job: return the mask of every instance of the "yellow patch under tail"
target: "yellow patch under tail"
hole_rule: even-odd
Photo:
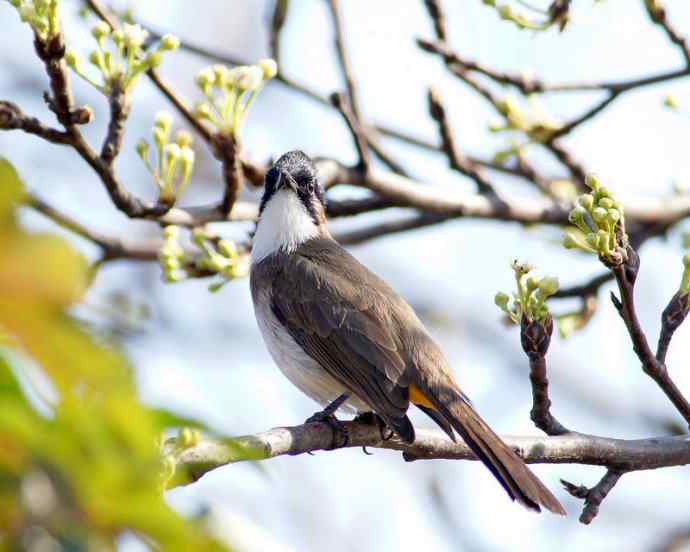
[[[408,388],[408,396],[410,401],[414,404],[423,406],[429,408],[434,409],[434,406],[419,388],[413,384],[410,384]]]

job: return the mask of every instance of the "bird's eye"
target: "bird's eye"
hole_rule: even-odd
[[[307,184],[307,189],[310,194],[312,194],[313,193],[315,188],[314,183],[311,179]]]

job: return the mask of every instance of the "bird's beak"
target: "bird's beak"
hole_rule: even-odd
[[[286,186],[290,188],[294,191],[296,191],[296,183],[289,173],[281,171],[278,174],[278,178],[276,186],[276,191]]]

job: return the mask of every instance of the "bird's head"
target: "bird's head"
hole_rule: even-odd
[[[281,249],[289,252],[308,239],[328,235],[326,228],[324,191],[318,179],[313,161],[302,151],[296,150],[286,153],[280,157],[265,175],[265,187],[260,206],[259,219],[255,236],[252,255],[254,261],[271,252]]]
[[[305,153],[299,150],[294,150],[282,155],[269,170],[265,176],[265,188],[259,211],[262,215],[266,207],[271,201],[282,193],[288,195],[295,194],[306,211],[316,219],[320,212],[324,211],[324,191],[318,180],[314,163]]]

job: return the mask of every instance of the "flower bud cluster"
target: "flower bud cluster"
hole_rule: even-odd
[[[505,119],[504,123],[490,125],[489,130],[493,132],[512,131],[523,131],[534,143],[544,143],[562,126],[550,116],[538,102],[535,96],[530,96],[527,109],[522,108],[514,98],[509,95],[497,102],[496,106]]]
[[[154,147],[154,158],[152,164],[149,155],[149,144],[146,140],[142,139],[137,143],[136,148],[137,153],[152,176],[159,190],[159,202],[172,205],[183,192],[189,181],[195,161],[195,153],[191,146],[193,138],[189,132],[180,130],[175,133],[174,140],[170,143],[170,137],[172,125],[172,116],[165,112],[159,112],[156,116],[152,132]]]
[[[511,22],[519,29],[539,30],[543,30],[549,27],[553,22],[549,19],[543,22],[534,22],[522,15],[514,12],[511,6],[506,4],[498,5],[496,0],[483,0],[483,4],[494,8],[501,19]]]
[[[230,69],[222,65],[215,65],[204,69],[196,76],[196,84],[206,97],[206,101],[198,102],[195,107],[195,114],[199,119],[207,121],[216,128],[221,134],[238,139],[240,135],[248,110],[252,102],[265,83],[277,75],[277,63],[271,59],[264,59],[251,66],[240,66]]]
[[[108,96],[115,87],[125,92],[129,91],[143,73],[160,65],[164,53],[176,50],[179,46],[179,39],[173,35],[167,34],[161,38],[156,49],[147,53],[144,49],[144,45],[150,34],[139,25],[126,23],[121,28],[114,30],[106,23],[102,21],[94,26],[91,33],[96,42],[97,48],[90,53],[88,60],[99,71],[99,78],[94,78],[85,71],[83,61],[75,50],[69,48],[64,56],[69,67],[79,76],[104,94]]]
[[[232,241],[224,239],[212,239],[201,226],[192,231],[192,240],[202,251],[202,255],[195,260],[196,269],[218,273],[224,279],[219,282],[214,282],[209,285],[209,291],[216,292],[228,281],[237,278],[246,277],[248,270],[247,257],[241,255],[238,246]]]
[[[609,263],[620,264],[627,259],[627,237],[625,230],[623,207],[614,199],[608,189],[601,185],[596,177],[590,175],[586,178],[586,182],[592,193],[581,194],[577,199],[576,205],[569,214],[569,220],[574,228],[569,229],[563,237],[563,246],[568,249],[577,248],[587,252],[598,254],[601,259]]]
[[[185,275],[183,268],[184,258],[184,251],[179,242],[179,227],[171,225],[165,227],[163,231],[163,236],[164,240],[163,245],[159,251],[159,260],[163,273],[163,277],[166,282],[172,283],[177,282],[183,279]]]
[[[520,325],[524,316],[529,321],[539,321],[544,319],[548,313],[548,309],[545,303],[546,299],[556,293],[559,288],[559,280],[554,277],[546,277],[538,278],[528,274],[533,271],[533,267],[527,263],[521,263],[516,260],[511,265],[515,275],[517,291],[512,294],[512,305],[510,295],[502,292],[497,293],[494,299],[495,303],[508,317],[514,323]]]
[[[58,0],[9,0],[11,5],[17,9],[21,20],[31,26],[39,40],[45,42],[59,35]]]

